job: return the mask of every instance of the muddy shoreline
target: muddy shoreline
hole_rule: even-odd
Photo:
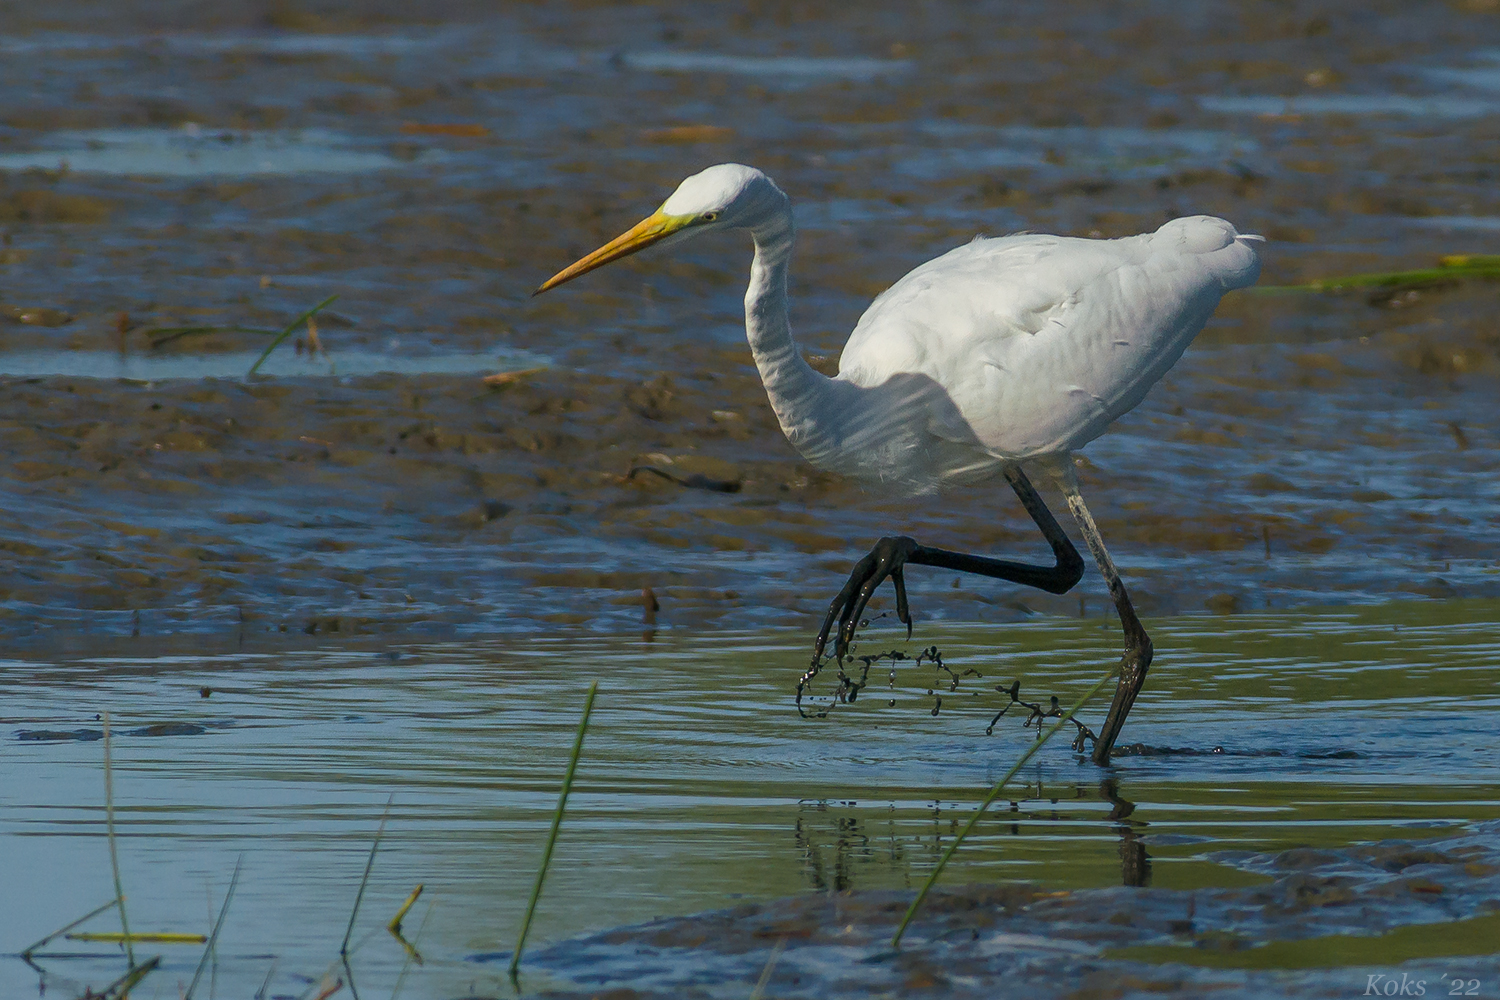
[[[13,634],[146,628],[422,631],[639,626],[644,587],[661,601],[660,627],[813,623],[852,562],[882,533],[1021,557],[1042,547],[1003,490],[978,490],[917,504],[883,498],[812,471],[780,438],[751,365],[740,322],[747,249],[731,240],[622,264],[541,300],[528,297],[536,282],[648,212],[683,175],[712,161],[745,160],[769,170],[793,197],[802,237],[792,283],[794,325],[808,352],[828,371],[864,303],[908,268],[978,233],[1030,229],[1114,237],[1202,210],[1268,236],[1264,284],[1431,265],[1441,254],[1494,252],[1500,216],[1494,72],[1500,17],[1478,0],[1433,8],[1260,4],[1100,14],[1091,7],[800,13],[774,6],[433,6],[418,21],[379,3],[350,12],[308,4],[52,6],[0,22],[8,105],[0,115],[0,543],[9,563],[0,610]],[[1495,397],[1500,394],[1500,342],[1491,283],[1311,296],[1237,293],[1143,407],[1085,452],[1084,478],[1102,527],[1148,615],[1500,593]],[[263,340],[229,332],[153,345],[154,330],[194,323],[272,327],[337,293],[319,333],[334,375],[286,374],[246,384],[235,366]],[[930,577],[916,584],[918,615],[994,622],[1031,614],[1102,614],[1099,588],[1062,598]],[[122,358],[120,372],[218,363],[216,379],[83,377]],[[639,466],[740,491],[686,488]],[[482,376],[537,367],[545,370],[493,387]],[[393,375],[354,375],[372,357]]]

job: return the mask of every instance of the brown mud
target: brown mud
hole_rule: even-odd
[[[1296,849],[1272,855],[1225,851],[1210,857],[1258,877],[1250,887],[1189,891],[1147,890],[1131,865],[1145,850],[1127,831],[1120,846],[1125,886],[1072,892],[1015,885],[969,885],[933,894],[899,950],[888,943],[911,901],[910,892],[821,893],[623,928],[557,945],[534,959],[534,966],[575,979],[575,989],[540,989],[536,997],[705,1000],[739,995],[752,983],[760,995],[786,997],[932,996],[989,999],[1003,983],[1004,995],[1071,998],[1176,997],[1309,997],[1363,995],[1357,986],[1407,981],[1410,996],[1493,984],[1500,960],[1489,954],[1500,919],[1494,901],[1500,874],[1493,822],[1460,836],[1418,841],[1388,841],[1337,850]],[[623,980],[634,986],[600,991]],[[479,962],[509,957],[478,955]]]
[[[859,555],[882,533],[904,532],[932,544],[1022,556],[1043,551],[1025,516],[998,487],[916,502],[892,500],[810,469],[780,437],[739,327],[748,248],[731,237],[617,265],[539,300],[528,295],[539,281],[648,213],[683,176],[717,160],[761,165],[791,194],[803,234],[792,285],[794,326],[827,371],[865,302],[910,267],[976,234],[1026,229],[1111,236],[1152,229],[1171,216],[1210,211],[1268,236],[1264,284],[1431,265],[1440,253],[1494,252],[1500,233],[1500,99],[1494,88],[1500,12],[1477,0],[1436,6],[1283,3],[1100,9],[1091,4],[978,6],[600,5],[362,4],[56,4],[8,11],[0,24],[0,306],[0,545],[7,562],[0,603],[12,634],[60,625],[117,633],[254,626],[311,632],[636,625],[650,587],[661,624],[812,624]],[[1499,324],[1493,283],[1317,296],[1236,293],[1152,397],[1085,452],[1084,489],[1145,614],[1500,593]],[[335,375],[235,377],[265,341],[250,333],[184,337],[153,349],[151,329],[194,323],[275,327],[331,293],[341,296],[319,327]],[[916,614],[982,621],[1105,608],[1096,580],[1066,598],[912,574]],[[122,367],[223,360],[222,378],[86,378],[113,357]],[[392,374],[336,375],[341,355],[387,357]],[[482,376],[541,365],[545,370],[496,386]]]

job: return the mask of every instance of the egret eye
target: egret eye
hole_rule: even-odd
[[[719,213],[714,211],[706,212],[701,215],[701,221],[706,222],[713,222],[717,220]]]

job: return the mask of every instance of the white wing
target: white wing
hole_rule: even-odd
[[[902,375],[924,374],[943,387],[955,406],[935,407],[927,429],[937,440],[975,444],[995,459],[1013,460],[1079,448],[1138,403],[1179,357],[1210,316],[1225,291],[1255,283],[1260,267],[1256,250],[1225,220],[1203,216],[1172,220],[1154,233],[1111,241],[1032,235],[975,240],[915,269],[877,298],[861,318],[841,355],[839,380],[872,389]]]

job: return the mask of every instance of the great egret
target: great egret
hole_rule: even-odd
[[[1260,273],[1254,235],[1241,235],[1225,220],[1204,216],[1174,219],[1153,233],[1106,241],[1030,234],[975,240],[915,269],[874,300],[849,336],[834,379],[816,372],[799,352],[788,323],[786,281],[795,239],[788,197],[761,170],[723,163],[686,178],[658,210],[625,233],[547,280],[535,295],[639,250],[719,230],[748,229],[755,246],[745,304],[748,342],[780,426],[793,446],[814,465],[872,482],[890,493],[926,494],[1004,476],[1053,549],[1056,565],[1048,567],[931,548],[904,536],[883,537],[859,563],[830,607],[814,646],[816,669],[835,623],[834,652],[841,663],[869,600],[883,580],[892,580],[898,617],[912,632],[903,569],[906,564],[937,566],[1065,593],[1082,577],[1084,562],[1024,473],[1021,462],[1038,464],[1056,480],[1107,584],[1127,641],[1116,693],[1092,753],[1097,764],[1106,762],[1152,661],[1152,646],[1080,494],[1071,455],[1137,404],[1183,353],[1227,291],[1253,284]]]

